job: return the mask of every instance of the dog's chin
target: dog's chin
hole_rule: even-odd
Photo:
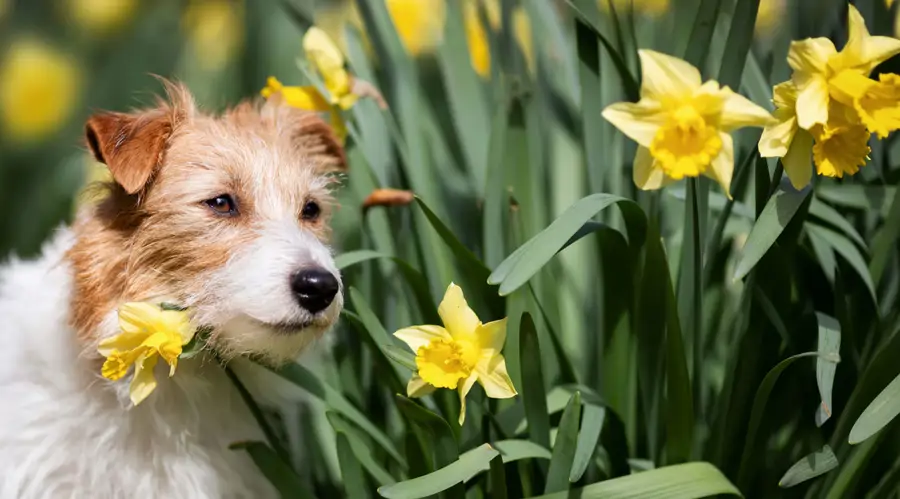
[[[331,322],[324,319],[296,322],[291,321],[270,323],[246,316],[237,316],[214,330],[215,345],[228,356],[250,356],[273,365],[278,365],[294,360],[313,342],[324,334],[332,326]]]

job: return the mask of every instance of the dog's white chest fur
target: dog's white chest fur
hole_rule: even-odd
[[[204,498],[275,497],[275,492],[243,451],[228,450],[228,444],[243,440],[263,440],[258,427],[219,366],[194,359],[180,363],[175,377],[166,379],[158,374],[159,388],[138,407],[128,408],[121,395],[123,382],[116,386],[99,376],[96,362],[84,358],[74,332],[67,326],[72,284],[70,270],[62,255],[72,242],[72,235],[65,231],[46,247],[42,258],[33,262],[14,262],[0,269],[0,499],[65,498]]]

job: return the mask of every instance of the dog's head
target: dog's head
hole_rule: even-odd
[[[105,336],[119,304],[126,301],[173,301],[191,308],[197,323],[214,327],[211,343],[225,355],[254,354],[276,362],[291,359],[335,322],[342,307],[342,284],[328,245],[328,216],[333,203],[329,191],[335,172],[345,169],[345,155],[329,126],[315,114],[270,102],[261,105],[245,103],[217,117],[199,112],[185,88],[169,84],[169,100],[147,110],[131,113],[102,113],[91,116],[86,125],[86,140],[96,159],[107,165],[113,179],[105,199],[81,217],[76,227],[77,242],[68,255],[76,272],[72,321],[83,337]]]

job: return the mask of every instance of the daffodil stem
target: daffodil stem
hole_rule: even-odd
[[[291,466],[290,456],[281,443],[273,429],[266,420],[262,411],[246,388],[232,369],[227,366],[223,359],[219,358],[217,354],[216,359],[226,375],[232,382],[253,416],[256,420],[269,444],[279,457],[283,460],[286,465]]]
[[[694,413],[701,414],[702,410],[702,316],[702,295],[703,283],[701,235],[699,201],[699,194],[700,184],[697,178],[691,178],[689,192],[691,227],[691,233],[693,254],[692,277],[693,283],[691,301],[690,323],[692,327],[692,344]]]
[[[715,264],[715,256],[721,243],[725,228],[732,212],[735,200],[742,198],[749,178],[750,166],[755,158],[759,157],[758,152],[754,152],[749,155],[739,164],[735,172],[734,179],[731,190],[733,197],[727,200],[725,205],[719,215],[713,232],[708,239],[704,253],[706,256],[706,260],[704,268],[704,282],[709,279]]]

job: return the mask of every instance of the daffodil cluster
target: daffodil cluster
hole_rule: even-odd
[[[322,80],[327,95],[323,94],[315,85],[297,86],[285,86],[274,77],[270,77],[265,88],[261,91],[261,95],[268,99],[278,94],[287,105],[310,111],[329,112],[332,127],[339,139],[343,141],[348,133],[340,111],[350,109],[360,97],[372,97],[382,108],[387,107],[379,92],[369,83],[354,77],[345,69],[345,59],[340,50],[326,33],[318,27],[311,27],[303,37],[303,46],[306,57]]]
[[[868,142],[872,133],[882,140],[891,132],[900,128],[900,75],[881,74],[877,80],[869,77],[872,70],[881,63],[900,52],[900,40],[889,37],[871,36],[860,13],[850,4],[848,41],[840,52],[828,38],[813,38],[791,43],[787,61],[793,70],[792,79],[774,87],[775,115],[778,121],[765,129],[759,144],[759,151],[763,157],[779,157],[794,187],[800,189],[809,184],[813,171],[810,156],[819,175],[838,178],[856,173],[866,162],[870,150]]]
[[[774,121],[768,112],[740,95],[714,81],[702,82],[700,73],[695,67],[680,59],[650,50],[639,50],[642,73],[641,97],[638,103],[616,103],[603,110],[603,117],[639,144],[634,163],[634,182],[640,189],[653,190],[686,177],[707,176],[718,182],[729,197],[734,165],[734,149],[730,131],[747,126],[765,126]]]
[[[483,387],[488,397],[501,399],[514,397],[517,393],[507,372],[505,360],[501,352],[505,342],[507,319],[503,319],[483,324],[467,303],[460,287],[451,282],[437,311],[445,326],[427,325],[413,326],[396,331],[394,336],[406,343],[416,354],[415,360],[417,371],[408,382],[407,393],[409,397],[420,397],[431,393],[438,388],[458,390],[461,406],[459,420],[460,425],[464,424],[466,413],[466,398],[476,381]]]

